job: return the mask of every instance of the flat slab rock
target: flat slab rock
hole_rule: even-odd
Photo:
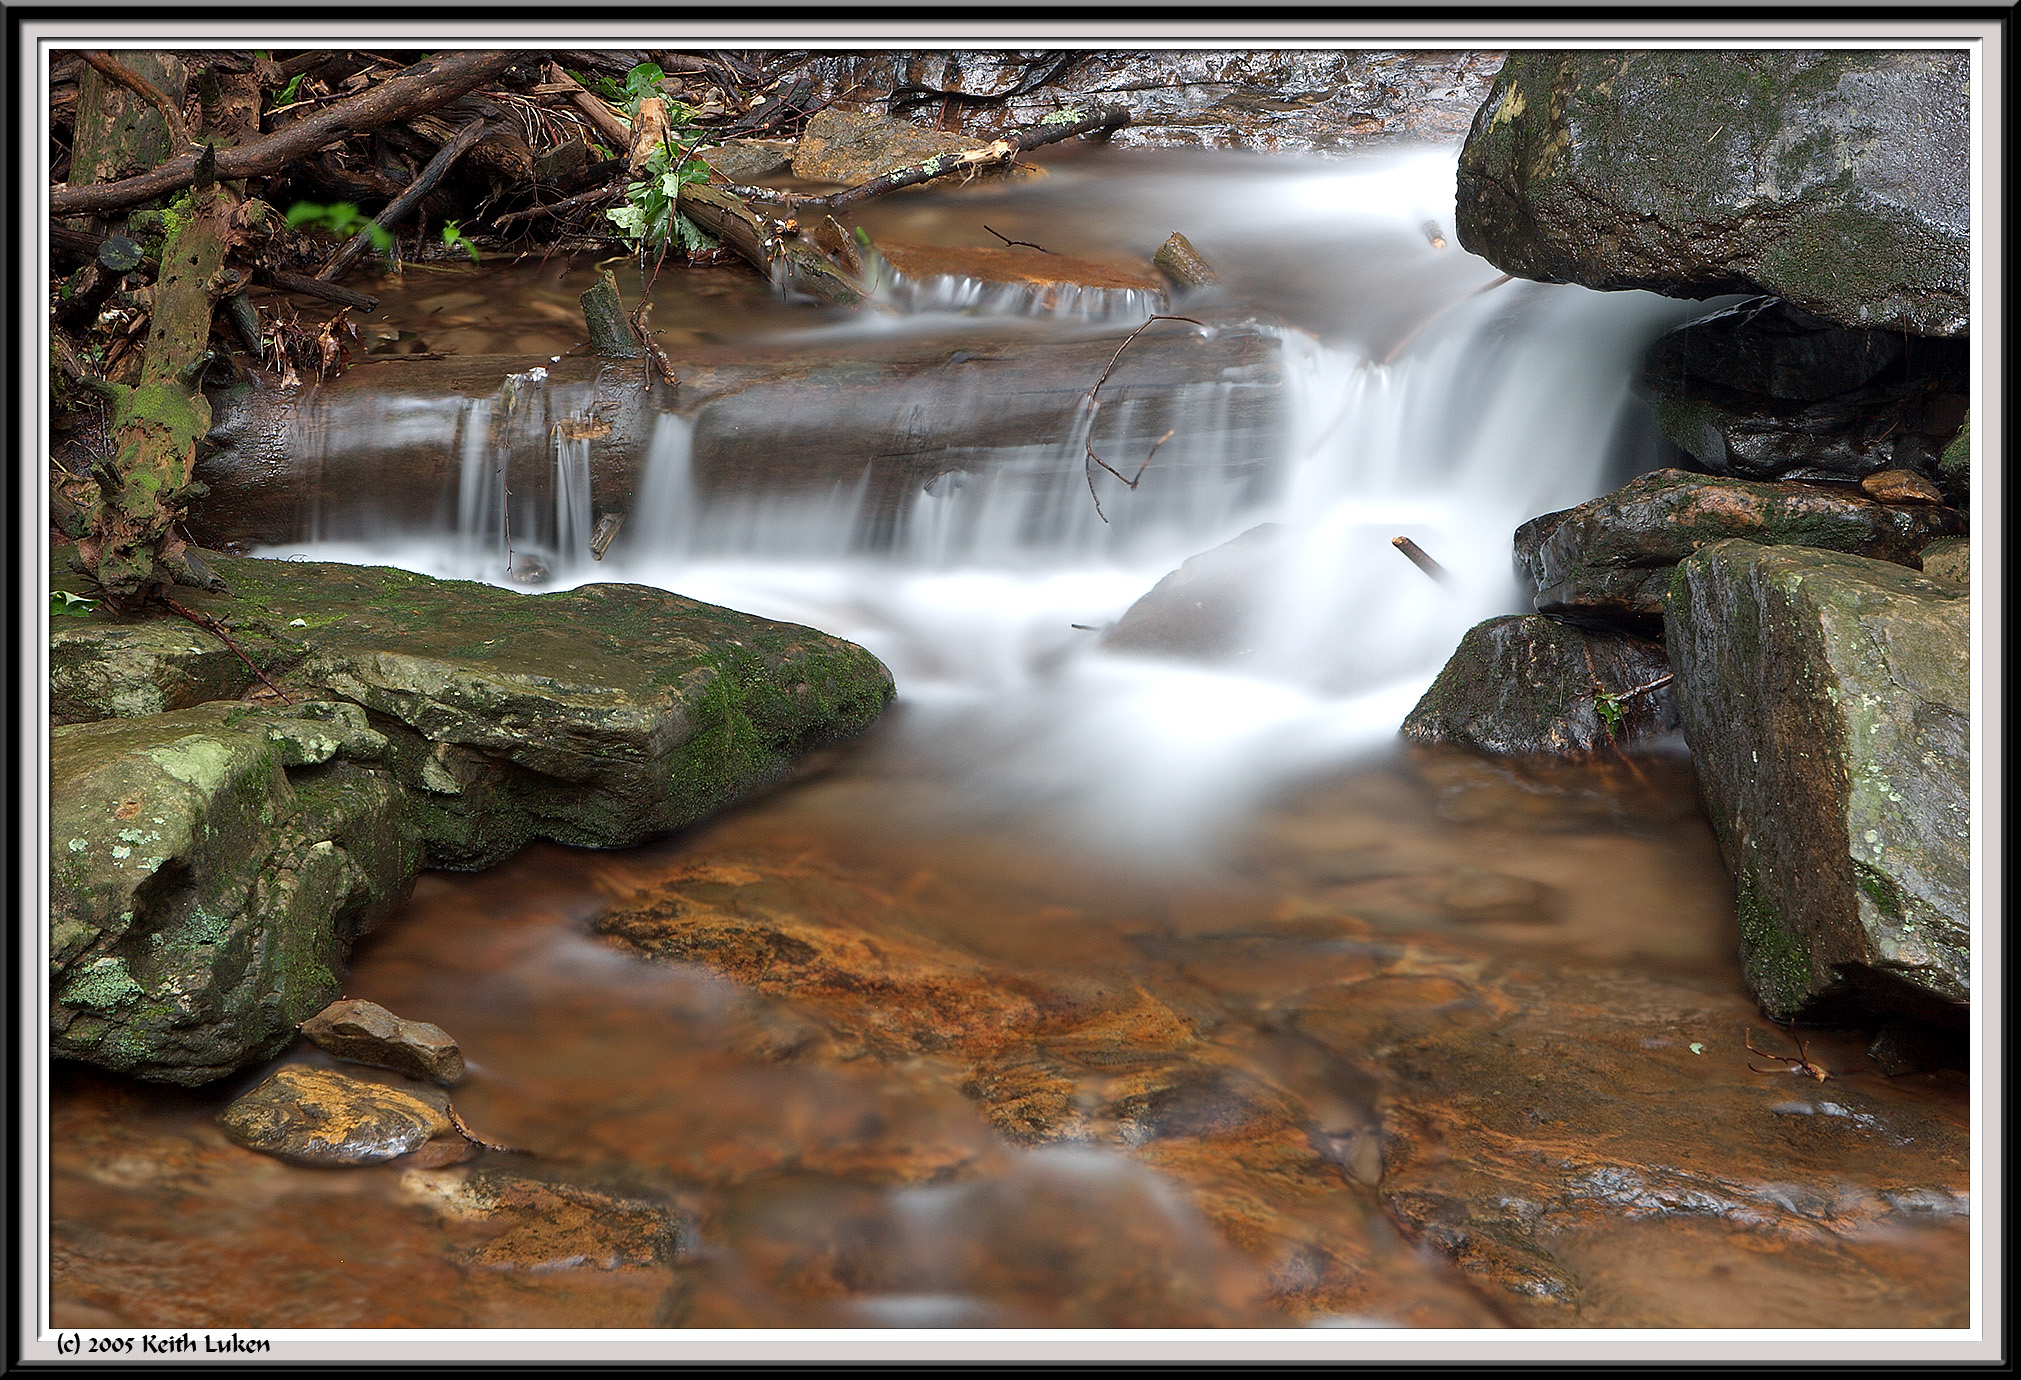
[[[1539,615],[1515,615],[1489,620],[1472,628],[1400,728],[1404,737],[1416,743],[1456,745],[1498,755],[1585,755],[1645,743],[1674,732],[1678,725],[1667,659],[1661,643],[1622,632],[1585,629]]]
[[[441,1095],[360,1080],[335,1071],[300,1065],[286,1065],[226,1107],[217,1118],[228,1136],[242,1146],[298,1164],[335,1167],[382,1163],[416,1152],[432,1139],[456,1135]]]
[[[832,106],[818,111],[810,118],[792,153],[791,165],[794,176],[807,180],[857,184],[942,154],[962,154],[987,147],[989,140],[949,133],[874,114],[847,112]]]
[[[1710,546],[1678,566],[1668,598],[1665,636],[1677,668],[1681,713],[1707,809],[1736,881],[1742,954],[1750,990],[1778,1018],[1851,1010],[1961,1025],[1970,994],[1970,599],[1964,587],[1888,564],[1839,553],[1729,541]]]
[[[1671,567],[1702,547],[1724,539],[1838,550],[1914,568],[1922,549],[1935,539],[1964,532],[1966,520],[1956,510],[1922,503],[1884,504],[1851,487],[1795,483],[1766,483],[1666,469],[1644,474],[1618,490],[1577,507],[1531,519],[1514,534],[1517,570],[1532,584],[1539,613],[1650,624],[1662,616]]]
[[[354,999],[336,1001],[301,1024],[300,1033],[318,1047],[340,1059],[387,1068],[445,1086],[455,1085],[465,1073],[464,1057],[455,1040],[440,1027],[430,1023],[402,1019],[375,1003]]]
[[[992,284],[1012,284],[1039,287],[1081,287],[1154,294],[1162,302],[1165,283],[1149,268],[1126,268],[1020,246],[943,247],[878,241],[877,250],[898,273],[919,281],[939,277],[966,278]]]

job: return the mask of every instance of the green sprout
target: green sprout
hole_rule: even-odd
[[[50,612],[52,616],[67,616],[80,617],[89,616],[97,606],[96,600],[74,594],[67,591],[58,591],[52,590],[50,596]]]
[[[480,262],[480,255],[476,246],[461,231],[460,222],[453,220],[446,220],[442,226],[441,233],[443,245],[452,249],[460,247],[467,252],[473,264]]]
[[[355,205],[344,203],[325,205],[309,202],[297,202],[288,211],[286,221],[290,227],[312,226],[346,238],[362,230],[368,234],[377,250],[384,251],[390,249],[394,242],[392,233],[363,215]]]

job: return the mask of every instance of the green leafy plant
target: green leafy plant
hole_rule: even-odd
[[[298,73],[276,94],[273,105],[269,109],[268,113],[281,109],[295,102],[303,80],[303,74]]]
[[[635,118],[641,101],[647,97],[661,95],[660,84],[667,75],[657,63],[645,62],[630,69],[621,85],[606,77],[570,71],[570,75],[588,90],[625,110],[628,118]],[[686,124],[693,113],[679,102],[668,102],[669,123]]]
[[[676,152],[664,143],[651,151],[646,162],[646,180],[627,185],[625,205],[608,210],[605,214],[625,236],[642,249],[658,249],[671,241],[690,254],[715,247],[717,242],[677,209],[679,190],[683,185],[706,182],[710,169],[701,159],[689,159],[676,169],[671,166]]]
[[[1617,737],[1624,721],[1624,714],[1619,696],[1603,692],[1596,692],[1594,696],[1595,708],[1604,725],[1610,739]]]
[[[480,262],[480,255],[477,248],[462,232],[458,221],[446,220],[441,229],[442,240],[445,246],[452,249],[460,247],[467,252],[473,264]]]
[[[97,606],[96,600],[77,595],[67,591],[50,591],[50,612],[52,616],[89,616]]]
[[[383,252],[393,245],[393,234],[362,214],[356,206],[349,203],[325,205],[309,202],[297,202],[289,210],[286,219],[290,227],[309,226],[326,230],[346,238],[363,229],[370,237],[375,247]]]

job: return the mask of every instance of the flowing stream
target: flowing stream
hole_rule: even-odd
[[[517,587],[506,561],[538,560],[546,588],[632,580],[860,641],[894,670],[899,700],[865,739],[822,755],[806,778],[659,845],[606,855],[539,846],[483,876],[424,875],[409,905],[358,950],[348,991],[451,1030],[473,1062],[457,1104],[471,1124],[552,1164],[679,1205],[675,1256],[631,1246],[607,1212],[599,1247],[515,1257],[481,1226],[432,1214],[426,1173],[248,1168],[209,1126],[218,1095],[142,1094],[72,1071],[58,1107],[58,1200],[75,1260],[125,1231],[155,1241],[143,1287],[77,1286],[73,1316],[294,1326],[1745,1326],[1958,1325],[1964,1200],[1900,1167],[1900,1138],[1849,1149],[1820,1175],[1837,1222],[1795,1207],[1773,1136],[1890,1118],[1963,1124],[1955,1083],[1867,1078],[1856,1102],[1747,1072],[1730,891],[1680,754],[1546,774],[1398,752],[1397,727],[1469,625],[1526,606],[1509,564],[1517,524],[1609,489],[1665,454],[1627,379],[1644,344],[1703,305],[1507,280],[1451,242],[1455,150],[1419,147],[1339,163],[1059,152],[1042,179],[1001,189],[894,196],[865,209],[873,236],[951,246],[1014,238],[1113,263],[1182,230],[1223,276],[1148,330],[1243,353],[1157,395],[1134,389],[1126,350],[1093,418],[1082,379],[1062,394],[1064,440],[966,442],[1005,402],[984,366],[1000,351],[1119,345],[1155,304],[1072,293],[1039,303],[950,281],[906,286],[858,313],[779,304],[748,274],[663,274],[654,319],[685,347],[750,340],[815,361],[929,342],[962,368],[861,406],[923,462],[897,490],[878,479],[878,459],[723,479],[707,408],[653,421],[636,498],[604,560],[592,560],[591,442],[557,428],[595,400],[530,363],[566,353],[588,265],[519,266],[383,286],[381,319],[435,350],[528,360],[491,398],[383,398],[379,420],[459,458],[438,508],[388,515],[326,487],[298,541],[263,554],[392,564]],[[820,992],[751,991],[697,967],[649,961],[591,931],[612,904],[783,920],[872,946],[898,1009],[865,1014],[842,977]],[[1231,579],[1234,622],[1210,656],[1150,655],[1103,635],[1180,563],[1257,529]],[[1526,1124],[1571,1188],[1466,1180],[1444,1164],[1478,1162],[1505,1079],[1539,1099]],[[961,1032],[1014,993],[1040,1013],[1031,1038],[988,1048]],[[1442,588],[1390,545],[1407,535],[1452,572]],[[1091,448],[1127,475],[1168,431],[1135,491],[1087,464]],[[784,415],[780,435],[816,436],[833,417]],[[1820,1054],[1858,1064],[1858,1042],[1823,1034]],[[1715,1156],[1689,1191],[1656,1182]],[[223,1243],[257,1267],[206,1268]],[[1732,1072],[1702,1090],[1708,1047]],[[1705,1146],[1671,1147],[1668,1121]]]

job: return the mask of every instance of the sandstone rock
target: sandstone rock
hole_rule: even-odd
[[[455,1040],[435,1024],[403,1019],[373,1003],[356,999],[336,1001],[303,1023],[300,1032],[316,1046],[341,1059],[391,1069],[446,1086],[456,1084],[464,1074],[464,1058]]]
[[[1915,472],[1907,470],[1886,470],[1868,476],[1862,480],[1861,488],[1878,502],[1889,504],[1932,504],[1941,503],[1943,496],[1936,486]]]
[[[220,701],[172,713],[56,728],[51,736],[51,964],[53,1052],[139,1077],[194,1085],[280,1052],[298,1023],[334,999],[349,945],[400,900],[420,863],[420,848],[404,813],[400,788],[383,772],[334,759],[310,768],[295,746],[301,725],[284,711]]]
[[[1964,519],[1955,510],[1924,505],[1888,506],[1837,486],[1756,482],[1662,469],[1642,476],[1617,491],[1572,509],[1535,518],[1517,530],[1514,549],[1518,567],[1536,590],[1535,605],[1543,613],[1651,624],[1662,615],[1670,568],[1694,551],[1712,542],[1735,537],[1766,545],[1794,545],[1844,551],[1910,566],[1931,538],[1963,531]]]
[[[1469,631],[1441,673],[1401,726],[1404,737],[1423,744],[1449,743],[1495,754],[1552,755],[1596,753],[1612,745],[1625,747],[1649,741],[1677,729],[1671,686],[1663,682],[1670,672],[1661,644],[1625,633],[1587,630],[1535,614],[1490,619]]]
[[[1179,285],[1189,287],[1206,287],[1218,282],[1218,276],[1212,267],[1183,234],[1174,231],[1160,247],[1153,259],[1154,265]]]
[[[52,619],[50,632],[49,689],[52,721],[62,724],[172,712],[209,700],[237,698],[254,680],[254,673],[219,638],[182,619],[122,619],[102,605],[86,618]]]
[[[940,131],[874,114],[846,112],[832,106],[819,111],[808,121],[792,155],[792,171],[797,178],[855,185],[942,154],[960,154],[984,148],[989,141]]]
[[[1766,292],[1845,325],[1962,336],[1968,325],[1970,158],[1967,55],[1940,51],[1524,51],[1511,56],[1476,115],[1459,166],[1457,232],[1463,246],[1518,276],[1606,289],[1641,288],[1687,297]]]
[[[232,625],[252,654],[292,668],[283,684],[361,705],[386,740],[396,776],[409,792],[408,810],[435,866],[481,868],[539,836],[579,846],[622,847],[701,818],[743,792],[783,776],[800,752],[866,728],[893,693],[889,674],[868,652],[836,639],[638,586],[594,585],[563,593],[529,596],[379,567],[219,558],[214,562],[232,589],[229,595],[190,594],[191,601]]]
[[[1677,670],[1681,713],[1707,809],[1736,880],[1743,959],[1750,988],[1773,1017],[1862,1010],[1959,1023],[1970,996],[1969,599],[1960,587],[1886,563],[1833,552],[1728,541],[1709,546],[1677,567],[1666,603],[1666,638]]]
[[[1211,662],[1239,659],[1252,651],[1249,642],[1255,615],[1265,591],[1260,587],[1284,529],[1278,524],[1260,524],[1218,547],[1190,558],[1129,607],[1121,619],[1102,633],[1099,643],[1107,650]]]
[[[433,1099],[386,1085],[358,1080],[335,1071],[287,1064],[226,1107],[217,1117],[227,1134],[239,1145],[297,1163],[318,1166],[349,1166],[380,1163],[417,1151],[434,1137],[456,1134],[438,1097]]]
[[[1709,472],[1770,479],[1795,470],[1853,477],[1893,466],[1937,471],[1938,452],[1957,430],[1968,381],[1967,342],[1839,326],[1774,298],[1758,298],[1675,328],[1659,338],[1645,355],[1637,386],[1652,399],[1659,427]]]

